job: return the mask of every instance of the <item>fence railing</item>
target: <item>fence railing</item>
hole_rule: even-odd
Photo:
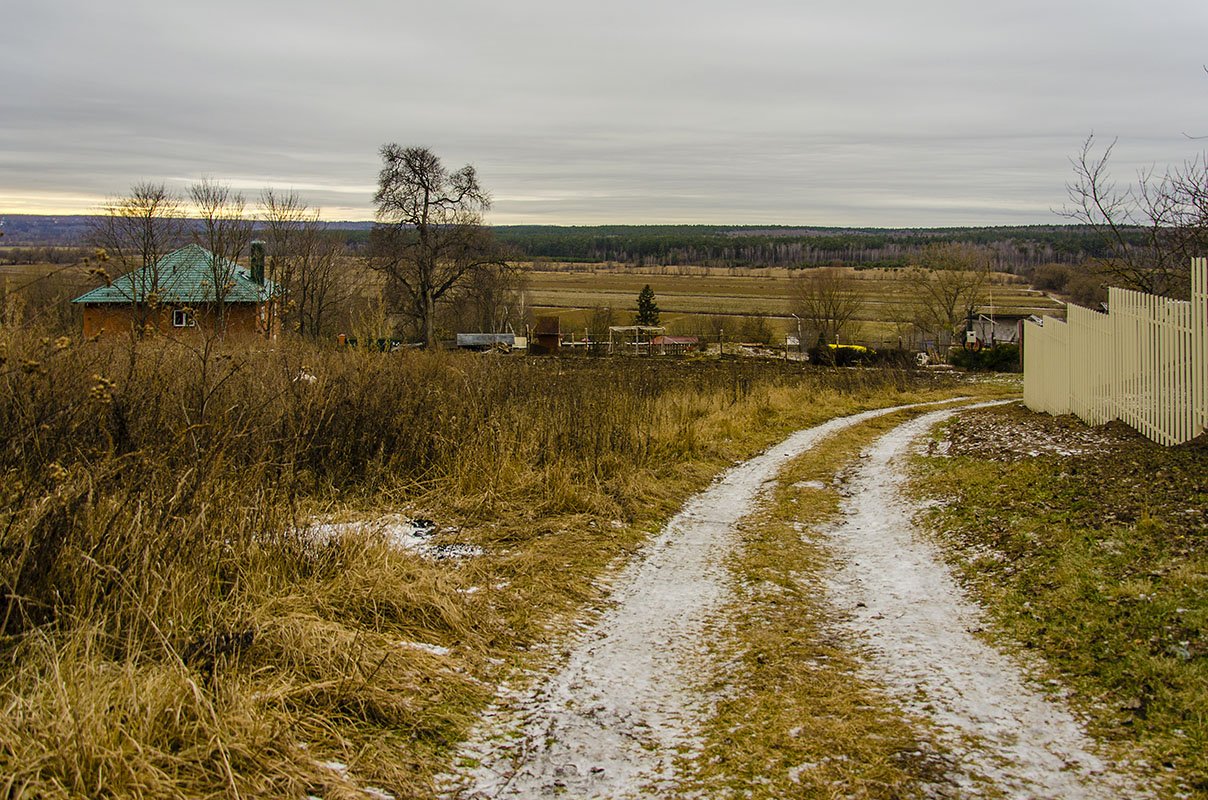
[[[1160,444],[1171,445],[1186,442],[1208,429],[1208,259],[1193,260],[1191,301],[1181,301],[1115,288],[1109,290],[1108,314],[1068,304],[1066,321],[1045,316],[1042,324],[1026,322],[1024,337],[1024,402],[1030,409],[1056,414],[1074,413],[1089,424],[1101,424],[1118,418]]]

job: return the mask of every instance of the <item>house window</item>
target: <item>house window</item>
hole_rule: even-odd
[[[174,327],[192,327],[197,325],[192,310],[188,309],[174,309],[172,313],[172,322]]]

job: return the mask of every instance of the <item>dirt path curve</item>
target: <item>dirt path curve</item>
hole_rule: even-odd
[[[460,760],[472,766],[441,780],[446,798],[616,798],[657,796],[673,782],[676,755],[694,749],[696,723],[708,712],[707,701],[690,690],[702,664],[704,631],[711,612],[725,600],[727,579],[724,561],[735,540],[735,523],[752,510],[755,499],[772,483],[783,465],[829,435],[872,418],[915,406],[900,406],[843,417],[797,433],[762,454],[730,469],[706,490],[693,498],[618,578],[608,608],[576,641],[564,665],[530,693],[503,699],[487,714],[480,732],[463,748]]]
[[[910,522],[914,509],[903,497],[903,463],[917,438],[954,411],[948,410],[923,415],[890,431],[865,453],[850,483],[842,521],[829,533],[842,563],[829,588],[837,608],[851,613],[845,626],[867,644],[871,652],[870,675],[885,684],[904,706],[937,724],[941,739],[958,757],[967,794],[978,794],[975,776],[982,775],[1008,797],[1112,798],[1145,796],[1128,777],[1111,772],[1093,753],[1091,743],[1069,712],[1024,682],[1019,664],[971,634],[981,627],[980,609],[964,598],[932,545],[916,536]]]

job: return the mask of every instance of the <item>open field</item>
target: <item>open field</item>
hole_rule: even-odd
[[[56,327],[67,329],[80,325],[78,310],[69,304],[71,299],[99,284],[97,278],[88,274],[88,267],[78,264],[72,265],[42,263],[38,264],[0,264],[0,321],[7,319],[11,321],[36,319]]]
[[[619,265],[537,265],[529,271],[530,303],[538,313],[555,313],[563,319],[563,330],[583,327],[595,308],[611,308],[620,324],[629,324],[636,307],[636,296],[645,284],[652,285],[664,323],[672,331],[694,332],[707,318],[720,315],[769,317],[775,331],[781,334],[795,332],[795,322],[789,313],[791,288],[795,276],[809,272],[774,268],[748,269],[689,267],[659,267],[641,268]],[[898,334],[893,320],[895,307],[901,306],[906,290],[899,273],[890,269],[842,270],[863,297],[866,304],[857,318],[861,323],[860,338],[875,345],[896,341]],[[982,313],[1052,313],[1062,306],[1009,274],[994,274]]]

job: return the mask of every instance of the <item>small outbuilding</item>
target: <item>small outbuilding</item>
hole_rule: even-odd
[[[699,338],[694,336],[655,335],[650,341],[652,352],[662,355],[680,355],[700,349]]]
[[[1029,312],[1009,312],[992,315],[980,314],[966,326],[966,334],[972,330],[980,346],[991,346],[995,344],[1017,343],[1022,339],[1023,321],[1036,318]]]
[[[558,352],[561,346],[560,319],[556,316],[542,316],[537,319],[533,334],[533,343],[530,348],[530,352],[534,354],[550,354]]]

